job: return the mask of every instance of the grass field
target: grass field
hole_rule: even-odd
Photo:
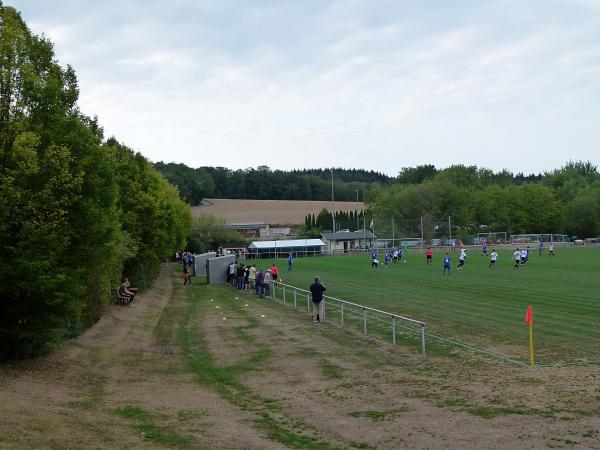
[[[557,363],[575,359],[600,360],[600,248],[558,248],[556,258],[540,257],[532,251],[529,263],[515,271],[511,260],[512,250],[499,251],[497,266],[494,270],[488,270],[488,259],[480,256],[476,250],[471,251],[463,270],[456,270],[458,252],[452,254],[452,277],[442,277],[442,252],[434,253],[433,266],[425,266],[425,256],[410,251],[405,262],[371,270],[369,256],[350,256],[307,258],[296,258],[293,272],[286,273],[286,261],[278,260],[285,283],[307,289],[315,275],[319,275],[326,285],[328,295],[426,321],[428,330],[519,359],[528,359],[528,329],[523,319],[528,305],[532,305],[534,313],[534,332],[537,357],[540,363]],[[261,260],[261,264],[267,265],[273,261]]]

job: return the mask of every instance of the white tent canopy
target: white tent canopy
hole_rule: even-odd
[[[249,249],[257,249],[255,250],[284,248],[288,249],[292,248],[319,247],[325,246],[325,243],[319,239],[296,239],[294,240],[288,240],[266,241],[254,241],[249,245]]]

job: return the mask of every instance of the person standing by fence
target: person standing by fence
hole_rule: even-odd
[[[324,305],[323,294],[326,290],[325,285],[321,282],[319,277],[315,277],[315,281],[310,287],[310,291],[312,295],[313,309],[313,322],[324,322]]]
[[[256,275],[255,283],[256,289],[256,295],[262,298],[263,298],[264,294],[263,293],[263,287],[262,285],[264,277],[264,268],[261,268]]]
[[[288,272],[292,271],[293,260],[293,256],[292,253],[289,253],[288,258]]]
[[[271,272],[272,279],[274,283],[277,282],[278,276],[278,267],[273,262],[271,269],[270,268]]]
[[[263,289],[264,297],[269,298],[271,297],[270,286],[272,281],[272,277],[271,270],[267,270],[264,272],[263,281]]]

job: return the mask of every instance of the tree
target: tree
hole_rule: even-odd
[[[111,300],[124,267],[147,286],[157,271],[160,261],[185,242],[191,219],[190,208],[179,200],[177,190],[155,171],[147,160],[111,140],[102,146],[102,130],[96,120],[82,115],[77,107],[78,89],[75,73],[69,66],[65,70],[55,62],[51,42],[31,34],[15,9],[0,4],[0,255],[0,359],[35,355],[50,350],[68,336],[76,335],[100,317],[104,306]]]
[[[331,214],[327,209],[323,208],[319,213],[316,218],[315,224],[317,229],[321,231],[329,230],[333,230],[333,218]]]
[[[219,222],[217,218],[211,215],[203,214],[193,220],[191,230],[188,236],[187,245],[188,250],[199,253],[204,253],[212,250],[216,250],[228,243],[232,243],[247,244],[246,239],[236,230],[225,229],[219,226]]]

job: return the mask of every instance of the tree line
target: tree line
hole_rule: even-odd
[[[0,3],[0,354],[0,359],[33,356],[52,349],[67,337],[76,335],[99,319],[104,306],[112,299],[123,274],[141,289],[149,285],[159,272],[159,263],[185,244],[191,223],[190,207],[179,199],[177,188],[169,184],[147,159],[111,138],[104,141],[103,131],[97,120],[81,113],[77,105],[79,89],[75,72],[71,67],[62,68],[55,59],[52,44],[48,39],[32,34],[18,12]]]
[[[170,182],[178,186],[183,199],[194,206],[200,204],[204,198],[266,199],[271,200],[331,200],[331,171],[327,169],[312,169],[288,171],[273,170],[266,166],[236,170],[219,167],[209,167],[191,168],[183,164],[156,162],[155,166]],[[392,178],[377,172],[358,169],[348,169],[334,168],[334,190],[336,201],[362,201],[366,192],[377,186],[381,186],[390,182]]]
[[[600,175],[596,166],[589,162],[570,161],[561,168],[543,174],[526,176],[513,174],[507,171],[497,173],[474,166],[457,165],[439,171],[432,166],[422,166],[404,169],[393,184],[371,191],[367,199],[370,206],[369,214],[381,218],[394,218],[401,232],[416,234],[419,230],[421,216],[428,223],[443,223],[449,215],[453,224],[465,233],[501,231],[511,234],[534,233],[563,233],[582,238],[600,236]]]

